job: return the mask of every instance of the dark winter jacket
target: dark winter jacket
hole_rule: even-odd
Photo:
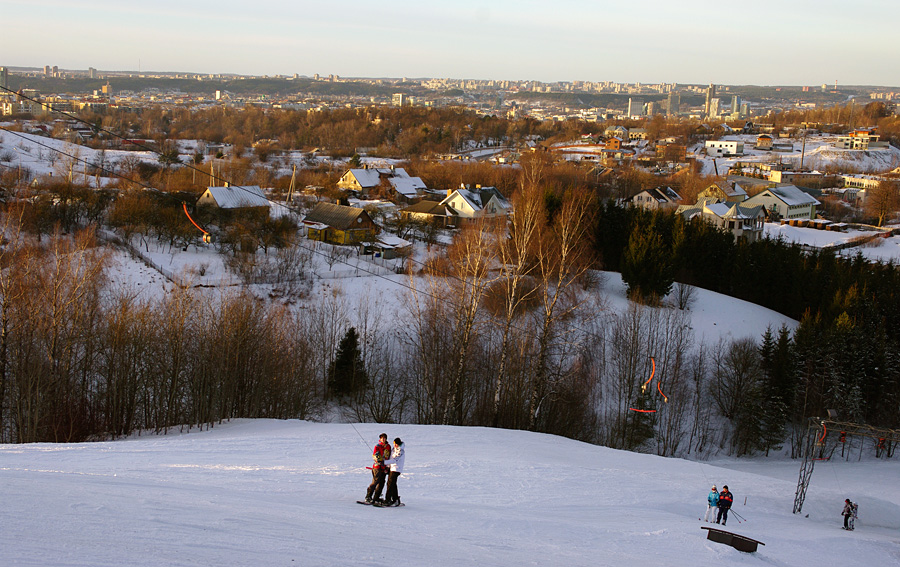
[[[851,516],[853,512],[852,505],[850,502],[845,502],[845,505],[843,510],[842,513],[843,516]]]
[[[728,509],[732,506],[733,500],[733,496],[731,492],[724,489],[719,495],[718,502],[718,508],[724,508]]]
[[[373,469],[388,469],[384,464],[385,459],[389,459],[391,454],[391,448],[389,444],[384,442],[380,442],[373,448]]]

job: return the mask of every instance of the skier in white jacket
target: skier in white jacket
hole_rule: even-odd
[[[386,506],[400,506],[400,500],[397,487],[397,479],[401,474],[403,469],[405,458],[405,449],[402,441],[399,437],[394,439],[393,447],[390,459],[385,460],[383,464],[391,466],[386,486],[385,503]]]

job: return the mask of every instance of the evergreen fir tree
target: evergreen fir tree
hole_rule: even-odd
[[[366,387],[368,381],[359,346],[359,337],[355,327],[350,327],[339,343],[335,359],[329,369],[328,383],[330,392],[334,395],[341,396],[350,395],[360,391]]]
[[[664,244],[662,239],[656,232],[656,223],[652,222],[646,226],[636,226],[632,232],[622,260],[621,272],[623,280],[626,284],[629,297],[636,301],[645,302],[653,302],[659,300],[669,293],[674,282],[674,270],[669,249]]]

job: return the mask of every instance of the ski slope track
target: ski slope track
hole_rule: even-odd
[[[325,424],[300,421],[238,420],[207,430],[84,444],[0,445],[0,483],[2,487],[0,565],[7,566],[365,566],[397,565],[414,566],[626,566],[768,565],[785,566],[883,566],[900,564],[900,462],[871,460],[818,463],[801,516],[791,513],[799,463],[782,458],[696,462],[618,451],[548,435],[498,429],[376,424],[355,425],[363,437],[374,442],[380,432],[403,438],[407,451],[406,468],[398,484],[404,508],[386,509],[358,506],[372,475],[366,470],[371,452],[349,424]],[[754,554],[708,541],[698,519],[704,512],[710,485],[729,485],[743,523],[733,514],[725,528],[766,543]],[[840,514],[844,497],[861,504],[856,531],[844,531]]]

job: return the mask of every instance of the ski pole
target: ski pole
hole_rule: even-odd
[[[737,517],[739,521],[740,524],[741,520],[746,521],[747,521],[746,518],[745,518],[733,510],[731,510],[731,513]]]

